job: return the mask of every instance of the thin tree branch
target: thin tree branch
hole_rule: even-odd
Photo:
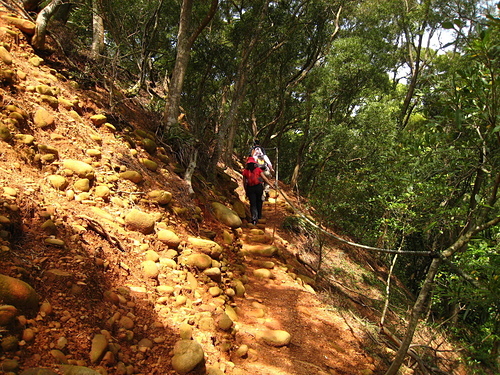
[[[287,85],[287,92],[290,88],[294,87],[303,80],[312,69],[317,64],[320,59],[321,49],[317,48],[313,55],[310,58],[298,73],[293,77],[289,81]],[[332,42],[339,30],[339,21],[342,8],[341,6],[337,13],[335,23],[335,29],[329,39],[329,46]]]
[[[188,40],[189,49],[190,48],[191,48],[195,41],[204,29],[213,18],[217,10],[218,6],[218,0],[212,0],[210,9],[203,20],[198,27],[193,33]]]
[[[485,289],[485,287],[479,282],[470,275],[454,264],[448,259],[444,259],[444,263],[448,266],[450,267],[451,271],[470,283],[475,287],[479,289]]]

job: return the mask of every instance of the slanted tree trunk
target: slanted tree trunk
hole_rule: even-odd
[[[391,263],[391,264],[387,278],[386,287],[386,293],[384,305],[381,316],[380,322],[380,326],[384,328],[385,320],[385,319],[389,305],[390,292],[391,288],[391,280],[393,272],[394,269],[398,258],[398,254],[395,254]]]
[[[181,95],[185,76],[190,58],[190,54],[191,48],[196,39],[214,16],[218,6],[218,0],[212,0],[211,7],[205,18],[194,32],[190,35],[191,21],[191,17],[193,5],[193,0],[183,0],[181,8],[177,41],[177,52],[176,59],[169,86],[168,87],[168,97],[164,114],[164,119],[167,131],[178,121]]]
[[[104,52],[105,45],[104,42],[104,21],[101,15],[99,0],[92,0],[92,15],[93,35],[91,49],[91,57],[97,60],[101,59]]]
[[[423,46],[425,33],[423,32],[429,25],[428,19],[432,3],[430,0],[426,0],[422,2],[424,18],[416,35],[417,42],[415,46],[413,46],[413,41],[408,27],[405,27],[405,33],[407,37],[407,46],[408,50],[409,66],[411,70],[411,77],[407,86],[408,87],[402,107],[399,119],[400,128],[404,129],[407,125],[415,105],[411,103],[414,101],[416,91],[420,76],[424,67],[425,63],[422,57]],[[413,48],[415,48],[414,54],[413,52]],[[428,48],[425,52],[428,53]]]
[[[312,112],[312,106],[310,98],[310,93],[307,93],[306,97],[307,109],[307,117],[305,122],[305,126],[303,132],[302,140],[296,155],[295,165],[292,176],[291,180],[291,184],[292,188],[298,188],[298,184],[300,173],[300,169],[302,165],[302,161],[305,154],[305,151],[311,142],[310,135],[310,123]]]
[[[296,155],[295,165],[292,176],[290,185],[291,184],[292,188],[294,188],[298,187],[298,183],[300,174],[300,169],[302,165],[302,161],[305,150],[310,141],[308,138],[309,136],[309,128],[307,127],[304,132],[304,135],[303,140]]]
[[[168,89],[168,97],[165,112],[165,120],[168,129],[174,125],[178,121],[180,100],[184,80],[190,57],[189,30],[193,4],[193,0],[183,0],[181,9],[178,34],[177,39],[177,52],[175,64]]]
[[[198,154],[198,150],[196,150],[191,154],[190,159],[190,161],[185,173],[184,178],[184,179],[188,186],[188,192],[190,196],[193,196],[195,192],[192,186],[192,177],[196,168],[197,164]]]
[[[47,26],[50,19],[65,0],[52,0],[48,5],[44,7],[37,17],[36,22],[35,33],[32,39],[32,46],[36,49],[43,49],[45,43],[47,30]]]
[[[405,336],[397,353],[394,360],[385,375],[396,375],[398,372],[406,356],[414,335],[414,333],[418,324],[420,317],[425,309],[430,293],[434,286],[433,282],[442,262],[442,258],[434,258],[430,266],[425,280],[415,303],[412,309],[410,319],[406,331]]]
[[[238,69],[229,111],[226,115],[219,132],[219,151],[223,156],[223,162],[227,166],[233,153],[234,141],[237,125],[236,123],[239,110],[245,98],[247,78],[251,68],[248,63],[252,52],[258,42],[264,18],[267,12],[269,1],[265,0],[259,14],[259,20],[252,35],[242,53],[241,59],[239,63]]]
[[[421,289],[411,312],[410,318],[405,335],[400,347],[397,352],[395,358],[385,375],[396,375],[406,356],[411,343],[420,318],[424,310],[434,288],[434,279],[439,270],[441,264],[449,259],[457,252],[461,249],[464,249],[474,235],[496,225],[500,222],[500,216],[494,219],[472,228],[467,231],[456,240],[454,244],[436,256],[432,261]]]

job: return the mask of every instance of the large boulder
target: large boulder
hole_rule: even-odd
[[[20,374],[23,375],[58,375],[58,372],[48,368],[30,368],[25,370]]]
[[[136,184],[138,184],[142,182],[143,180],[143,176],[139,172],[131,170],[127,171],[126,171],[119,174],[120,178],[131,181],[132,182]]]
[[[7,142],[7,141],[11,140],[12,136],[12,135],[9,129],[4,125],[0,125],[0,140]]]
[[[158,240],[162,242],[172,249],[176,249],[178,248],[181,241],[177,234],[174,232],[166,229],[162,229],[158,231],[157,236]]]
[[[151,155],[152,155],[156,154],[157,148],[157,144],[152,139],[148,138],[144,138],[142,141],[142,147]]]
[[[242,253],[245,255],[251,255],[265,257],[271,257],[275,255],[275,254],[278,250],[276,246],[272,245],[260,244],[256,245],[244,244],[242,248]]]
[[[63,176],[59,175],[49,175],[47,178],[51,186],[58,190],[65,190],[69,183],[67,179]]]
[[[200,252],[206,254],[215,259],[218,259],[222,253],[222,248],[219,244],[215,242],[210,240],[193,237],[189,237],[187,240],[191,248]]]
[[[170,192],[162,190],[152,190],[154,191],[150,191],[147,195],[149,199],[161,205],[166,205],[171,202],[172,198],[172,194]]]
[[[26,310],[35,309],[38,307],[39,297],[35,290],[28,284],[22,280],[4,275],[0,275],[0,300],[2,300],[4,304],[12,305],[21,310]]]
[[[155,261],[151,260],[146,260],[141,263],[143,274],[146,278],[153,279],[157,278],[159,274],[160,270],[157,263]]]
[[[5,47],[1,46],[0,47],[0,60],[1,60],[7,65],[12,65],[13,61],[13,57],[12,56]]]
[[[238,214],[234,211],[230,209],[222,204],[217,202],[212,202],[212,206],[214,210],[215,216],[220,222],[232,228],[238,228],[242,226],[242,221]]]
[[[89,353],[90,360],[92,364],[97,363],[101,360],[105,353],[108,347],[108,340],[105,335],[101,334],[96,334],[93,338],[92,340],[90,354]]]
[[[177,373],[183,375],[188,373],[195,369],[201,369],[205,367],[205,363],[204,354],[203,350],[200,344],[195,341],[191,340],[179,340],[175,345],[173,351],[174,355],[172,359],[172,366]]]
[[[281,330],[267,330],[260,333],[260,337],[262,341],[271,346],[280,347],[285,346],[289,344],[291,340],[291,335],[287,331]]]
[[[241,219],[243,219],[247,217],[247,214],[245,204],[240,200],[236,200],[232,205],[233,209],[238,215]]]
[[[11,305],[0,305],[0,326],[5,326],[13,322],[15,318],[18,314],[18,312],[17,308]]]
[[[191,254],[186,258],[185,263],[185,264],[189,266],[198,268],[200,270],[205,270],[211,267],[212,267],[212,258],[209,256],[205,254]]]
[[[71,159],[67,159],[63,161],[63,167],[72,171],[78,176],[81,178],[86,178],[90,180],[94,179],[94,168],[90,165],[84,162],[77,160]]]
[[[151,234],[154,230],[155,220],[154,216],[141,211],[136,209],[132,209],[125,217],[125,222],[128,228],[132,230],[140,232],[144,234]]]
[[[159,166],[158,165],[155,161],[145,158],[140,158],[139,160],[143,166],[152,171],[157,171]]]
[[[90,117],[91,122],[96,126],[100,126],[107,122],[107,118],[106,115],[102,114],[97,114]]]
[[[30,35],[34,35],[36,24],[28,20],[15,17],[11,16],[3,15],[2,18],[4,20],[10,24],[16,27],[20,30]]]

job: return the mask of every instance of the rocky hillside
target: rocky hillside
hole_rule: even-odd
[[[0,24],[1,121],[0,126],[0,311],[1,342],[0,367],[5,374],[245,374],[250,375],[383,374],[393,354],[374,328],[382,303],[383,268],[364,255],[330,246],[328,260],[336,271],[336,282],[329,283],[330,293],[323,293],[303,267],[301,242],[308,239],[283,230],[283,219],[291,213],[285,186],[265,204],[265,218],[256,227],[246,223],[247,208],[237,171],[217,171],[221,184],[191,196],[173,157],[151,131],[147,113],[130,99],[110,112],[108,92],[97,86],[85,89],[53,56],[37,56],[28,43],[33,24],[7,16],[4,9]],[[453,358],[445,358],[448,370],[461,373]]]

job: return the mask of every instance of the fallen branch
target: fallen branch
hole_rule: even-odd
[[[301,255],[299,254],[298,253],[295,257],[297,261],[307,268],[308,269],[313,273],[317,274],[317,270],[306,261],[305,259],[301,258]]]
[[[364,303],[360,300],[352,296],[348,293],[344,291],[340,291],[344,294],[342,295],[346,297],[349,299],[353,302],[362,306],[369,309],[375,310],[375,308]],[[337,284],[348,291],[355,293],[364,297],[369,298],[361,293],[353,290],[347,287],[343,284],[335,280],[330,280],[333,282]],[[331,290],[333,290],[334,286],[330,285],[328,289],[329,293],[335,293]]]
[[[118,248],[120,251],[125,252],[125,249],[119,240],[114,236],[108,233],[100,223],[96,220],[88,216],[84,215],[79,215],[76,217],[86,220],[90,228],[92,229],[102,237],[107,240],[110,244]]]

